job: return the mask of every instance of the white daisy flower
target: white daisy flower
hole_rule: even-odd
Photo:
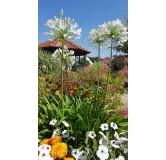
[[[111,145],[115,148],[120,148],[119,145],[119,143],[117,141],[113,140],[111,140]]]
[[[88,135],[89,137],[93,139],[95,136],[96,138],[96,135],[94,131],[90,131]]]
[[[120,137],[118,141],[121,143],[126,142],[128,142],[128,139],[124,137]]]
[[[70,134],[69,133],[67,130],[64,130],[62,133],[63,138],[68,138]]]
[[[101,130],[103,131],[108,130],[108,124],[106,123],[104,123],[100,125]]]
[[[119,136],[117,132],[115,130],[114,136],[118,139],[119,139]]]
[[[101,144],[98,148],[98,149],[96,153],[97,157],[101,158],[100,159],[100,160],[104,160],[108,159],[109,156],[108,149],[106,146],[102,145]]]
[[[119,157],[114,160],[125,160],[123,156],[119,156]]]
[[[113,122],[112,121],[110,126],[115,130],[118,129],[118,126]]]
[[[64,127],[69,127],[69,124],[66,122],[62,121],[62,123],[66,126]]]
[[[51,125],[55,125],[57,121],[58,120],[52,119],[49,124]]]
[[[80,153],[80,151],[76,149],[73,149],[71,153],[73,157],[77,159],[79,157]]]

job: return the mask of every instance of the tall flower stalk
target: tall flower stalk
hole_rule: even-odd
[[[102,32],[100,28],[98,29],[92,29],[89,34],[90,34],[89,36],[89,40],[90,44],[97,48],[98,48],[98,71],[97,82],[96,97],[97,99],[99,94],[99,90],[100,74],[100,48],[104,46],[103,42],[105,41],[105,35],[103,33],[105,32]]]
[[[112,44],[111,42],[110,52],[110,56],[109,67],[108,72],[106,85],[105,96],[104,104],[106,104],[107,94],[108,90],[108,86],[110,77],[111,67],[112,53]]]
[[[100,76],[100,41],[98,44],[98,77],[97,82],[98,80],[97,87],[97,96],[95,97],[98,97],[99,88]]]
[[[61,95],[62,109],[63,107],[63,75],[64,55],[64,40],[66,39],[70,39],[68,40],[74,41],[80,38],[82,29],[77,27],[79,26],[74,21],[74,19],[68,18],[65,17],[63,20],[63,10],[61,10],[60,14],[60,18],[55,17],[55,19],[53,20],[51,19],[47,21],[45,25],[49,28],[49,31],[44,34],[48,35],[53,37],[51,38],[60,38],[62,39],[62,43],[61,62]]]
[[[106,44],[109,49],[110,47],[110,57],[109,68],[107,78],[105,93],[105,97],[104,102],[106,104],[107,95],[108,91],[108,87],[111,71],[111,63],[112,57],[113,43],[121,45],[123,45],[123,43],[127,41],[127,30],[126,26],[123,25],[120,20],[115,20],[117,21],[108,22],[107,24],[105,23],[101,25],[99,25],[100,29],[101,31],[102,29],[103,35],[104,33],[106,38],[105,40],[105,44]]]
[[[63,87],[64,89],[63,85],[64,87],[63,80],[63,63],[64,65],[63,61],[65,61],[63,59],[64,55],[63,57],[64,51],[64,40],[62,37],[62,53],[61,66],[61,100],[62,110],[63,108]]]

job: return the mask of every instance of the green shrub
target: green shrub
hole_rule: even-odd
[[[112,71],[116,72],[124,68],[125,66],[124,56],[120,56],[122,55],[118,56],[115,56],[113,60],[112,61]]]
[[[38,53],[38,75],[40,76],[52,73],[53,72],[55,72],[58,76],[60,73],[60,63],[59,61],[54,59],[51,54],[51,53],[41,50],[39,50]]]

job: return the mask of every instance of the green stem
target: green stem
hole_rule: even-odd
[[[62,110],[63,112],[63,85],[64,87],[63,82],[63,56],[64,44],[64,40],[62,37],[62,54],[61,67],[61,98]]]
[[[97,81],[98,79],[97,88],[97,96],[95,97],[98,97],[99,88],[100,74],[100,41],[98,44],[98,77]]]
[[[108,89],[109,78],[110,78],[111,67],[112,53],[112,41],[111,43],[110,56],[109,66],[108,73],[106,86],[105,97],[104,103],[106,106],[106,100]]]

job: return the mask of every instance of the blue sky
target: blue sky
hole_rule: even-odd
[[[38,43],[40,43],[48,40],[50,37],[42,33],[48,31],[48,29],[45,25],[45,24],[48,19],[52,19],[55,17],[53,16],[59,17],[60,11],[62,8],[64,12],[64,17],[69,17],[75,19],[75,21],[79,26],[79,28],[82,28],[81,38],[75,42],[77,44],[91,51],[91,55],[90,53],[89,56],[97,56],[97,49],[91,46],[89,46],[88,39],[89,31],[98,27],[98,25],[102,24],[106,22],[114,20],[119,19],[124,22],[124,20],[123,16],[128,16],[128,0],[69,0],[39,0],[38,3]],[[104,57],[109,56],[109,50],[103,49],[101,49],[101,56]],[[115,52],[112,53],[115,54]]]

